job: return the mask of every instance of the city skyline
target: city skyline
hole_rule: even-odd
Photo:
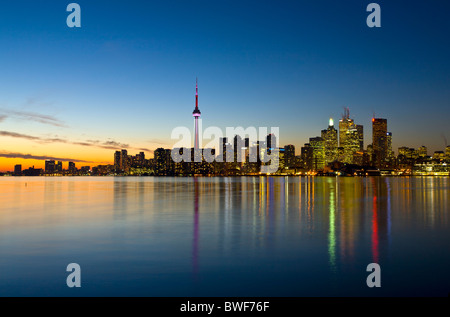
[[[100,297],[103,309],[111,297],[114,308],[125,297],[124,308],[135,297],[149,309],[173,313],[267,312],[275,316],[310,310],[303,304],[314,298],[333,297],[332,310],[341,298],[442,297],[449,296],[450,234],[450,48],[448,41],[450,1],[333,0],[215,0],[119,1],[97,0],[55,1],[16,0],[3,2],[0,8],[0,186],[2,196],[0,230],[0,296],[15,307],[30,297],[33,311],[54,296],[67,299],[78,307],[80,299]]]
[[[426,145],[416,149],[403,146],[398,148],[398,157],[392,149],[392,133],[388,131],[387,119],[372,117],[372,143],[364,147],[364,128],[351,119],[349,108],[345,108],[337,130],[334,126],[334,120],[330,117],[328,128],[321,130],[321,136],[312,137],[301,148],[298,156],[293,144],[282,145],[273,133],[254,139],[248,134],[236,134],[232,137],[221,137],[218,144],[210,151],[214,158],[211,162],[205,155],[205,147],[200,148],[198,120],[200,113],[198,105],[198,85],[196,79],[194,118],[195,124],[193,142],[188,148],[156,148],[153,158],[147,160],[143,151],[135,155],[129,155],[127,149],[115,150],[113,164],[90,166],[82,166],[79,170],[73,161],[67,161],[68,169],[63,169],[62,159],[45,159],[45,169],[33,166],[22,171],[22,164],[14,165],[13,176],[70,175],[126,175],[153,176],[238,175],[272,174],[307,175],[349,175],[357,176],[380,175],[380,171],[386,175],[449,175],[450,146],[446,146],[445,151],[435,151],[431,156]],[[188,160],[184,155],[181,162],[174,160],[174,149],[179,154],[189,151]],[[277,168],[269,172],[262,169],[262,165],[272,165],[275,158]],[[270,157],[268,161],[262,159],[266,154]],[[269,155],[276,148],[276,156]]]
[[[323,154],[321,161],[320,166],[310,167],[311,170],[319,170],[324,168],[328,164],[334,161],[350,164],[354,163],[354,156],[356,152],[366,152],[372,150],[376,153],[380,152],[382,154],[375,154],[377,162],[372,165],[381,168],[380,162],[388,158],[388,156],[396,156],[396,152],[392,145],[392,132],[388,132],[387,125],[387,119],[371,117],[372,131],[371,136],[364,136],[363,129],[363,125],[356,124],[354,119],[350,118],[350,111],[347,106],[344,110],[337,129],[334,126],[334,118],[329,118],[328,128],[321,130],[320,136],[314,136],[313,132],[308,141],[299,147],[292,144],[279,144],[279,149],[289,147],[294,157],[300,157],[304,155],[303,151],[305,146],[309,147],[311,143],[315,147],[315,142],[323,142],[322,148]],[[39,157],[18,159],[14,155],[9,158],[14,161],[13,168],[2,170],[0,172],[16,172],[16,168],[24,166],[34,169],[41,169],[47,172],[47,162],[56,162],[60,165],[65,162],[68,168],[63,170],[71,171],[70,165],[77,163],[83,165],[81,170],[90,171],[91,166],[110,165],[117,166],[117,153],[127,155],[128,147],[119,150],[115,147],[121,144],[93,144],[79,144],[82,146],[98,146],[110,150],[115,149],[116,153],[113,160],[100,162],[61,158],[57,158],[43,155]],[[195,106],[193,114],[195,124],[194,125],[192,149],[199,149],[199,142],[198,119],[200,115],[198,104],[198,81],[196,78],[195,97]],[[403,154],[404,149],[416,151],[420,157],[428,156],[432,158],[431,153],[443,152],[445,157],[448,151],[449,145],[439,150],[433,151],[426,145],[422,145],[416,149],[408,146],[403,145],[398,148],[397,155]],[[161,149],[167,149],[171,150],[174,147],[164,148],[160,146],[154,150],[140,149],[140,153],[135,156],[141,156],[143,162],[146,151],[150,153],[155,156],[155,150]],[[38,162],[38,165],[22,164],[23,160],[27,161],[32,160]],[[364,139],[372,139],[372,143],[368,144],[364,148]],[[217,154],[221,149],[220,143],[215,149]],[[258,141],[268,140],[267,137],[260,137]],[[119,157],[121,167],[123,165],[122,156]],[[59,172],[63,171],[62,167],[59,167]],[[424,149],[426,155],[421,154]],[[236,142],[236,135],[233,141]],[[173,144],[177,141],[173,139]],[[236,153],[236,143],[234,147]],[[339,150],[342,151],[339,155]]]
[[[403,146],[417,148],[425,144],[431,152],[444,150],[449,136],[447,119],[450,114],[449,99],[450,49],[445,40],[449,30],[446,14],[450,4],[437,2],[432,5],[414,4],[406,9],[399,3],[381,2],[383,26],[374,30],[365,25],[366,3],[316,3],[300,2],[280,4],[261,1],[257,7],[247,2],[214,3],[199,1],[191,4],[175,1],[173,5],[132,3],[111,5],[105,1],[80,1],[83,23],[81,29],[70,29],[65,24],[66,4],[56,5],[50,1],[18,1],[4,5],[0,22],[1,32],[2,88],[0,95],[0,171],[12,170],[15,164],[43,166],[42,158],[76,162],[80,165],[111,164],[110,151],[124,148],[149,155],[158,147],[170,148],[174,143],[169,134],[175,126],[193,126],[186,113],[192,109],[192,81],[198,76],[201,87],[204,124],[224,128],[228,126],[279,126],[281,143],[294,145],[297,152],[311,137],[318,136],[330,117],[338,122],[344,107],[350,108],[354,120],[361,126],[370,127],[372,117],[388,118],[394,151]],[[371,135],[365,131],[364,145],[372,143]]]

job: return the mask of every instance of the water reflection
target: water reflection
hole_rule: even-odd
[[[366,178],[357,180],[350,178],[322,178],[306,177],[302,178],[260,177],[258,189],[259,193],[258,206],[258,216],[266,223],[265,230],[265,235],[274,235],[276,231],[283,231],[285,224],[291,224],[287,219],[297,219],[301,233],[313,236],[319,234],[323,231],[322,227],[316,228],[317,225],[326,222],[328,226],[326,234],[329,259],[331,270],[336,271],[338,259],[341,264],[352,264],[355,260],[356,251],[364,244],[364,236],[368,229],[370,233],[370,241],[371,259],[374,263],[380,261],[381,252],[387,253],[390,240],[391,224],[392,196],[391,179],[385,178]],[[291,217],[295,211],[298,217]],[[339,250],[339,259],[337,257],[336,250]],[[254,206],[255,199],[251,202]],[[257,225],[256,221],[253,225]]]
[[[334,184],[332,185],[333,179],[328,179],[328,183],[330,186],[329,195],[330,193],[329,200],[329,227],[328,242],[328,246],[329,260],[331,269],[335,274],[336,270],[336,255],[335,251],[336,245],[336,235],[335,231],[336,231],[335,225],[336,211],[336,197],[338,197],[338,192],[337,179],[334,180]]]
[[[193,180],[194,182],[194,218],[193,222],[194,226],[193,233],[193,249],[192,253],[193,263],[193,268],[194,278],[197,279],[198,275],[198,252],[199,230],[199,187],[198,180],[195,176]]]
[[[3,279],[21,275],[10,271],[20,263],[39,263],[34,256],[43,249],[50,259],[60,250],[80,257],[93,268],[120,267],[137,280],[145,280],[157,276],[161,281],[174,275],[183,280],[185,287],[194,281],[196,287],[216,276],[227,274],[217,285],[227,285],[232,289],[238,271],[257,290],[265,285],[255,276],[274,276],[287,282],[299,273],[305,279],[315,271],[339,278],[345,272],[361,272],[370,261],[383,264],[393,258],[400,267],[412,257],[425,258],[432,263],[448,263],[448,255],[436,252],[442,259],[433,258],[437,243],[439,248],[448,249],[450,178],[416,177],[272,177],[259,177],[197,178],[144,177],[88,178],[5,178],[0,181],[0,247],[3,256],[0,260],[0,285],[9,285]],[[411,254],[403,254],[405,246],[413,250]],[[422,242],[411,248],[410,241]]]

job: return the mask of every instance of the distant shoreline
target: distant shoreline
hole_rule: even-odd
[[[232,178],[241,177],[335,177],[333,178],[339,177],[350,178],[357,177],[361,178],[370,177],[450,177],[450,175],[286,175],[274,174],[272,175],[194,175],[196,176],[191,175],[187,176],[181,175],[50,175],[28,176],[24,176],[6,175],[0,176],[0,178],[4,177],[13,178],[20,178],[25,177],[30,178],[48,178],[71,177],[84,177],[82,178],[91,177],[118,177],[122,178],[127,177],[145,177],[166,178],[170,177],[175,178],[211,178],[215,177],[220,178],[234,177]]]

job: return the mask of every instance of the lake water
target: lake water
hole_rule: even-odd
[[[450,290],[450,179],[446,177],[238,177],[224,178],[116,177],[2,177],[0,181],[0,296],[447,296]],[[78,263],[81,267],[81,288],[69,288],[66,284],[68,263]],[[368,263],[378,263],[381,268],[381,288],[369,288],[366,284]]]

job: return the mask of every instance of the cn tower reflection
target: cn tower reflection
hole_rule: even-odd
[[[194,180],[194,215],[193,242],[193,249],[192,253],[193,265],[193,272],[195,280],[197,278],[198,270],[198,251],[199,229],[199,186],[197,177],[194,177],[193,182]]]

